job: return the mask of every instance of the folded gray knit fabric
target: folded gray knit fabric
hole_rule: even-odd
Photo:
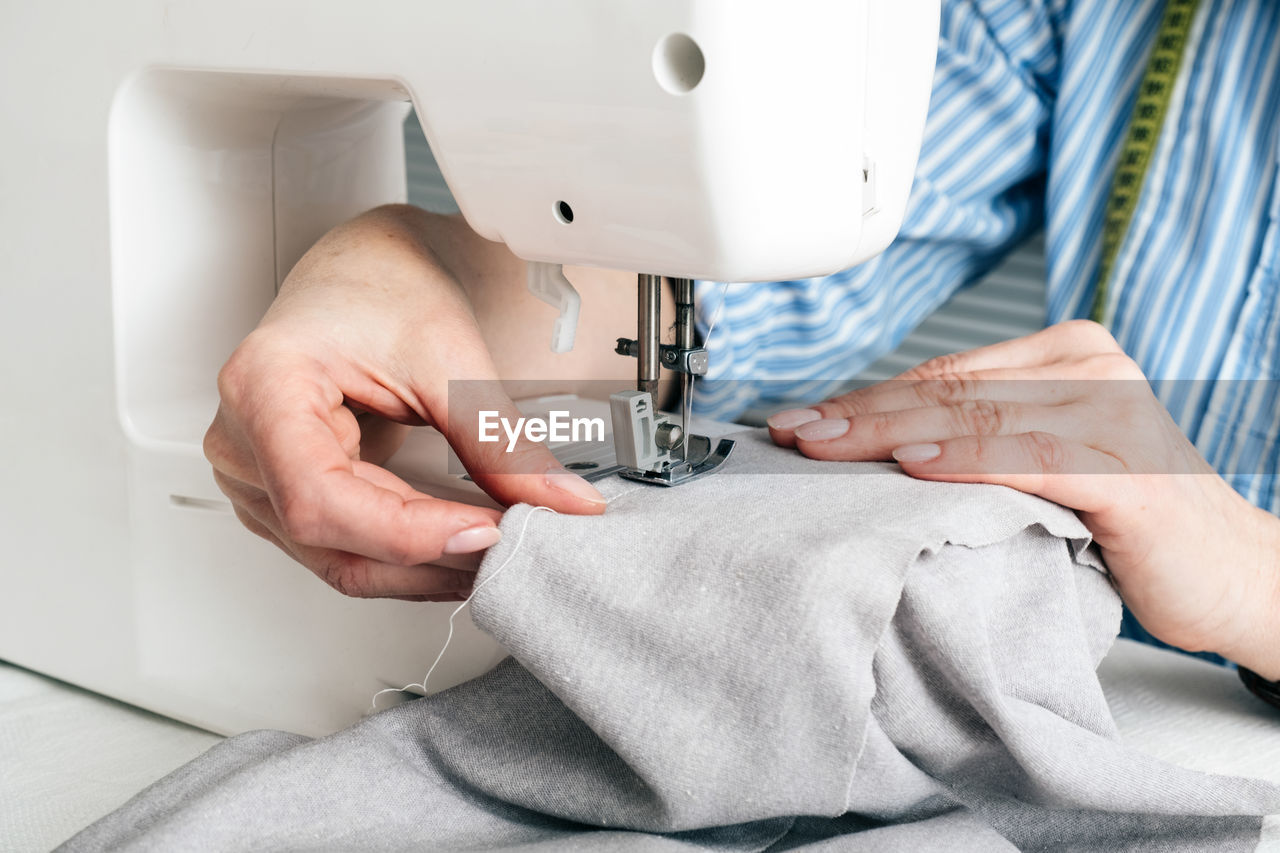
[[[472,618],[508,646],[514,657],[483,678],[372,717],[320,741],[271,731],[233,737],[69,841],[66,850],[135,849],[726,850],[1250,850],[1257,843],[1262,815],[1280,810],[1280,791],[1266,782],[1196,774],[1127,750],[1119,739],[1094,672],[1119,626],[1119,602],[1073,513],[1004,488],[916,482],[889,466],[815,462],[773,447],[760,433],[748,433],[723,473],[679,488],[661,489],[613,479],[601,485],[611,504],[603,517],[579,518],[515,507],[503,519],[504,540],[486,557]]]

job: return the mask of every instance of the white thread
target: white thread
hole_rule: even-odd
[[[517,539],[506,559],[484,579],[458,607],[453,610],[448,619],[448,630],[446,639],[436,658],[420,683],[410,683],[401,688],[386,688],[377,692],[371,699],[370,712],[377,712],[376,701],[384,693],[409,693],[411,687],[421,689],[422,695],[426,695],[426,686],[431,676],[444,656],[453,638],[454,632],[454,619],[472,600],[478,592],[509,565],[521,548],[530,520],[537,511],[546,511],[555,514],[556,510],[543,506],[534,506],[526,516]]]
[[[729,281],[721,282],[720,288],[719,301],[708,325],[707,330],[703,338],[703,346],[709,349],[711,336],[717,325],[725,304]],[[689,432],[689,428],[692,418],[693,390],[697,377],[690,375],[690,380],[685,389],[685,393],[681,402],[684,415],[683,427],[686,434]],[[682,444],[683,452],[687,453],[687,444]]]
[[[729,282],[721,282],[721,286],[718,303],[710,321],[707,331],[704,337],[704,345],[709,346],[712,333],[716,327],[719,319],[724,309]]]

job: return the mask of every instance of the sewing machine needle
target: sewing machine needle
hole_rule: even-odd
[[[682,374],[682,425],[681,458],[686,462],[690,461],[688,455],[692,402],[693,404],[693,390],[694,376],[690,374]]]
[[[695,343],[694,296],[694,289],[692,280],[684,278],[672,278],[676,307],[675,340],[676,347],[682,350],[692,349]],[[690,461],[688,455],[694,376],[688,372],[681,372],[682,420],[681,458],[685,461]]]

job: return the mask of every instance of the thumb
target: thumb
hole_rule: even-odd
[[[544,443],[530,440],[523,431],[513,433],[522,416],[497,379],[449,380],[448,385],[448,411],[446,437],[474,481],[488,494],[503,505],[522,503],[545,506],[562,513],[586,515],[603,513],[606,505],[604,498],[590,483],[562,466]]]

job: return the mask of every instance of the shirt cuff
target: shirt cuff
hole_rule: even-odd
[[[1244,667],[1237,667],[1239,677],[1246,687],[1256,696],[1275,708],[1280,709],[1280,682],[1267,681],[1254,672]]]

